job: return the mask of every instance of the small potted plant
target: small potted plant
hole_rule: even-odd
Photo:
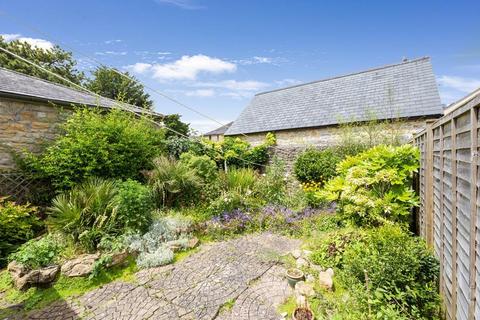
[[[295,288],[296,283],[304,280],[304,272],[296,268],[291,268],[286,271],[286,277],[290,286],[293,288]]]
[[[295,320],[314,320],[314,315],[313,311],[309,308],[308,303],[306,301],[304,306],[297,306],[294,311],[292,315],[292,319]]]

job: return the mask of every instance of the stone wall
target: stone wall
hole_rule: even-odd
[[[288,130],[284,130],[275,132],[277,143],[273,149],[272,154],[283,160],[285,163],[287,171],[290,172],[294,162],[299,153],[309,147],[324,148],[330,146],[338,145],[342,140],[345,131],[337,126],[331,126],[329,127],[309,128]],[[395,135],[400,136],[404,142],[410,141],[415,133],[422,130],[425,126],[427,119],[423,118],[420,119],[413,119],[405,120],[390,126],[384,127],[385,131],[390,130],[395,130]],[[242,135],[236,136],[248,141],[253,145],[261,144],[264,141],[266,133],[257,133],[253,134],[247,134],[247,137]],[[364,126],[360,126],[352,129],[351,135],[359,136],[363,139],[369,139],[366,133],[368,127]]]
[[[54,139],[57,134],[58,125],[63,122],[71,111],[46,102],[44,103],[6,98],[0,97],[0,170],[8,170],[14,168],[14,162],[12,158],[11,151],[20,152],[27,150],[34,152],[39,151],[46,141]]]

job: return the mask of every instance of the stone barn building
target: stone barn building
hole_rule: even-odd
[[[72,106],[82,106],[110,108],[118,107],[120,102],[74,89],[34,77],[6,69],[0,67],[0,171],[10,170],[14,168],[14,162],[12,158],[12,151],[21,152],[26,149],[34,152],[40,150],[45,141],[54,139],[58,132],[58,125],[63,122],[72,111]],[[146,111],[130,105],[138,114]],[[160,114],[149,112],[147,113],[159,118]]]
[[[297,154],[308,146],[324,147],[333,145],[339,142],[339,124],[353,122],[362,124],[374,118],[378,120],[397,120],[404,140],[408,141],[414,133],[424,128],[426,120],[440,118],[443,110],[430,58],[426,57],[409,61],[405,59],[402,63],[384,66],[364,71],[256,94],[252,100],[225,133],[226,137],[239,137],[245,139],[254,145],[260,143],[268,132],[276,133],[277,145],[273,153],[287,162],[287,168],[291,165]]]

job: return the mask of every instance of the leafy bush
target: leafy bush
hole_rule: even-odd
[[[353,157],[348,157],[338,165],[337,171],[338,176],[327,183],[324,192],[319,192],[318,197],[337,202],[339,212],[347,219],[358,225],[371,225],[376,226],[391,222],[408,223],[410,218],[410,209],[417,204],[417,198],[411,186],[412,173],[418,169],[419,163],[419,150],[409,144],[398,147],[379,145]]]
[[[197,175],[201,178],[204,184],[208,184],[215,183],[218,178],[218,170],[215,162],[205,155],[201,156],[198,156],[192,153],[183,153],[180,157],[180,161],[186,164],[190,169],[195,171]]]
[[[341,157],[334,148],[329,148],[321,150],[310,148],[299,155],[294,165],[294,172],[297,178],[301,182],[315,182],[321,184],[323,184],[336,175],[336,171],[335,171],[337,163],[341,161]]]
[[[360,231],[352,229],[340,229],[342,230],[337,230],[330,233],[315,244],[311,258],[312,262],[325,268],[335,268],[343,266],[343,255],[348,246],[353,242],[359,241],[363,237],[363,233]]]
[[[141,268],[146,268],[159,266],[167,264],[173,261],[174,254],[169,245],[177,245],[185,249],[188,241],[187,237],[188,233],[191,228],[191,221],[183,217],[162,217],[152,224],[148,232],[143,235],[138,234],[130,236],[126,240],[128,246],[131,250],[139,253],[137,260],[137,265]]]
[[[226,189],[231,190],[237,190],[244,193],[251,193],[255,189],[255,185],[258,178],[256,172],[251,169],[247,168],[233,168],[224,173],[224,181]]]
[[[315,208],[321,207],[325,205],[325,199],[321,198],[317,196],[318,192],[322,189],[320,183],[314,182],[304,182],[306,183],[302,183],[302,189],[304,193],[305,199],[308,205]]]
[[[439,296],[437,292],[438,288],[439,264],[432,254],[426,247],[424,242],[407,234],[400,228],[396,226],[385,226],[380,228],[369,231],[363,240],[349,245],[343,256],[343,267],[348,278],[353,279],[361,284],[365,284],[368,278],[368,294],[371,305],[378,318],[382,318],[384,312],[390,309],[385,306],[390,306],[407,319],[430,319],[439,313]]]
[[[190,205],[197,199],[203,185],[201,178],[197,174],[197,172],[193,170],[184,162],[165,157],[159,157],[154,160],[154,167],[148,174],[149,182],[157,199],[158,204],[163,207],[181,206]]]
[[[217,163],[218,167],[222,167],[227,170],[230,166],[239,168],[248,167],[259,169],[262,165],[266,164],[269,158],[269,150],[276,142],[275,135],[268,132],[263,143],[257,146],[253,147],[246,141],[240,138],[235,138],[227,137],[222,141],[218,142],[214,142],[207,140],[203,140],[204,147],[193,152],[209,155],[208,156]]]
[[[14,253],[9,256],[10,261],[16,260],[15,261],[31,269],[35,269],[48,266],[55,262],[59,254],[64,247],[62,238],[59,235],[49,234],[39,239],[31,240],[24,244]]]
[[[13,251],[21,244],[34,237],[35,233],[41,228],[41,224],[36,216],[36,208],[29,205],[19,205],[0,197],[0,266],[5,265],[5,260],[9,253]]]
[[[78,109],[63,126],[64,135],[60,136],[53,144],[46,148],[42,154],[38,156],[29,153],[23,160],[23,167],[34,172],[40,177],[50,179],[57,189],[68,189],[89,177],[96,176],[105,178],[126,179],[142,179],[141,171],[151,168],[152,159],[162,153],[164,149],[164,131],[154,127],[147,119],[139,119],[128,113],[116,110],[103,114],[98,110],[90,109]]]
[[[117,215],[119,220],[119,224],[124,228],[134,230],[145,230],[149,225],[151,221],[151,213],[154,207],[153,194],[149,188],[136,181],[130,179],[123,182],[118,183],[118,190],[115,201],[117,206]]]
[[[267,203],[279,205],[281,204],[285,204],[288,191],[287,184],[287,178],[285,174],[285,167],[284,162],[278,159],[279,158],[274,158],[271,164],[267,166],[265,174],[260,178],[257,184],[256,188],[259,194],[259,197],[265,199]]]
[[[54,199],[48,213],[47,223],[50,229],[71,236],[89,251],[95,250],[102,237],[109,235],[118,235],[132,229],[141,229],[145,227],[150,219],[150,212],[151,202],[148,189],[132,181],[120,183],[115,181],[98,178],[91,178],[67,192],[59,195]]]

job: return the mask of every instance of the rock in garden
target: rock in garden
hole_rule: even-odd
[[[302,258],[298,258],[296,261],[296,264],[297,268],[306,267],[310,264],[309,263],[306,259]]]
[[[332,290],[333,288],[333,269],[330,268],[325,271],[320,272],[319,275],[319,285],[324,288],[328,290]]]
[[[74,259],[66,261],[62,266],[61,269],[62,274],[68,277],[81,277],[89,275],[93,270],[94,265],[96,261],[101,255],[97,253],[95,254],[85,254],[81,255]]]
[[[295,286],[295,290],[296,294],[305,296],[310,297],[315,295],[315,292],[312,286],[302,281],[299,281]]]
[[[306,281],[307,283],[311,283],[315,281],[315,277],[312,275],[310,274],[306,276]]]
[[[198,246],[199,242],[199,239],[195,237],[192,238],[188,241],[187,246],[188,249],[192,249]]]
[[[57,265],[47,267],[33,270],[29,270],[22,265],[14,261],[12,261],[7,268],[11,275],[16,288],[20,290],[28,289],[26,288],[33,286],[45,285],[53,282],[56,278],[60,269]]]
[[[173,241],[166,242],[165,245],[167,248],[174,252],[177,252],[183,249],[183,245],[178,241],[177,240],[173,240]]]
[[[313,252],[309,250],[305,250],[304,248],[303,252],[303,256],[307,258],[309,258],[309,257]]]
[[[300,258],[302,254],[301,250],[293,250],[291,253],[294,259],[298,259]]]
[[[126,251],[121,252],[115,253],[111,255],[111,259],[109,263],[107,263],[107,266],[108,268],[122,264],[126,261],[129,255],[130,254]]]
[[[302,306],[306,305],[306,299],[304,295],[295,294],[297,295],[295,295],[296,299],[295,298],[296,302],[297,307],[298,306]]]

